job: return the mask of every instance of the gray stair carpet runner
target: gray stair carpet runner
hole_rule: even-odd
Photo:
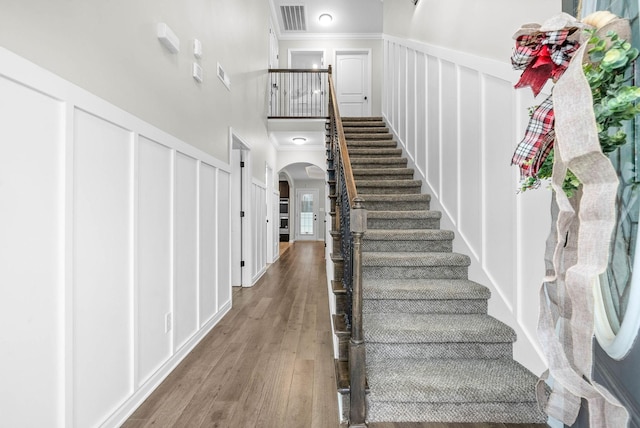
[[[343,125],[357,189],[368,211],[368,229],[363,240],[363,316],[369,391],[367,395],[367,418],[369,422],[442,422],[545,423],[546,415],[538,409],[534,389],[537,377],[512,359],[512,344],[517,339],[513,329],[487,314],[487,303],[490,293],[486,287],[468,280],[469,256],[452,252],[453,232],[439,229],[441,213],[429,210],[430,196],[422,192],[421,181],[413,179],[413,174],[382,118],[343,118]]]

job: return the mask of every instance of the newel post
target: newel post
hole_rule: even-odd
[[[356,197],[350,211],[350,224],[353,241],[353,285],[351,337],[349,348],[350,394],[350,409],[349,428],[361,428],[366,427],[366,405],[365,401],[366,387],[365,348],[363,329],[362,310],[362,239],[367,227],[367,212],[364,208],[362,198]]]

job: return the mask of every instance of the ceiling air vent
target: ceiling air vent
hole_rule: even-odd
[[[294,6],[280,6],[282,18],[284,26],[284,31],[306,31],[306,22],[304,6],[300,5]]]

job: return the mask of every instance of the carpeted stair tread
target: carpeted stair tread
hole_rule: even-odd
[[[371,167],[375,167],[379,168],[384,167],[394,168],[406,166],[408,162],[406,158],[398,157],[385,158],[377,157],[356,157],[352,158],[350,157],[352,167],[358,167],[362,168]]]
[[[421,181],[409,179],[393,180],[374,180],[358,179],[356,182],[356,187],[359,192],[370,194],[420,194],[422,186]]]
[[[386,252],[363,252],[362,257],[362,267],[370,266],[385,267],[424,267],[445,266],[466,267],[470,265],[470,260],[469,256],[458,253],[422,252],[403,253],[403,252],[392,253]]]
[[[536,402],[534,386],[538,378],[515,361],[506,359],[452,360],[419,360],[407,359],[392,361],[376,361],[369,364],[367,373],[370,389],[369,400],[374,401],[450,403],[487,402]]]
[[[433,219],[437,220],[441,219],[442,214],[440,211],[430,210],[400,210],[396,211],[388,210],[368,210],[367,217],[373,219],[393,219],[397,220],[410,219]],[[378,196],[392,196],[390,195],[375,195]],[[402,195],[405,196],[416,196],[414,195]],[[365,205],[368,200],[370,199],[365,199]],[[401,195],[394,195],[397,197]]]
[[[382,157],[380,156],[389,157],[399,157],[402,153],[402,149],[394,148],[353,148],[349,150],[349,158],[360,157]]]
[[[389,130],[387,127],[373,126],[364,127],[360,126],[355,126],[347,125],[343,127],[345,135],[360,133],[374,134],[383,133],[388,134]]]
[[[485,314],[456,314],[384,313],[370,313],[363,316],[365,342],[370,343],[392,343],[397,344],[410,343],[414,344],[419,343],[513,343],[516,339],[516,334],[512,328],[490,316]]]
[[[392,148],[397,148],[397,142],[394,140],[352,140],[347,143],[348,149],[355,148],[385,148],[383,147]]]
[[[362,178],[366,177],[377,178],[379,179],[380,176],[404,176],[413,177],[414,173],[414,169],[410,168],[353,168],[352,171],[355,179],[358,180],[361,176]]]
[[[382,180],[360,179],[356,179],[356,187],[384,187],[397,188],[401,189],[407,187],[421,187],[423,183],[419,180],[408,179],[392,180]],[[399,191],[398,193],[403,193]]]
[[[381,195],[367,194],[363,193],[358,195],[365,201],[365,207],[369,209],[366,205],[367,202],[401,202],[420,201],[424,201],[429,202],[431,198],[429,194],[407,194],[385,195]],[[387,212],[396,212],[388,210]]]
[[[399,229],[395,230],[385,229],[373,229],[366,232],[363,238],[362,251],[366,252],[451,252],[454,235],[452,231],[437,229]]]
[[[405,279],[363,279],[363,299],[416,300],[428,299],[433,300],[452,300],[456,299],[461,300],[485,300],[490,298],[491,294],[488,288],[475,282],[468,280],[438,279],[407,280]]]
[[[343,117],[341,118],[343,123],[360,122],[370,122],[368,121],[382,122],[384,121],[383,117],[379,116],[346,116],[348,117]]]
[[[366,120],[368,121],[360,120],[343,120],[343,128],[362,127],[387,127],[386,123],[382,120]]]
[[[453,231],[438,229],[406,229],[402,230],[382,229],[376,229],[367,231],[362,239],[367,240],[395,241],[393,240],[410,241],[433,240],[451,240],[455,237]]]

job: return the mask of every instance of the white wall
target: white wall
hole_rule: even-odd
[[[549,231],[550,191],[544,189],[517,195],[518,169],[509,165],[513,150],[522,136],[528,119],[527,108],[535,103],[528,91],[514,91],[513,86],[518,76],[507,63],[385,35],[384,50],[385,84],[383,102],[383,113],[419,177],[426,183],[425,190],[432,195],[432,209],[443,211],[442,227],[456,231],[454,250],[471,256],[470,278],[488,286],[492,292],[489,313],[515,328],[519,336],[514,348],[514,357],[537,374],[545,367],[537,341],[536,330],[538,307],[537,293],[544,274],[544,243]]]
[[[4,308],[0,316],[4,328],[0,338],[0,416],[3,425],[26,427],[71,427],[118,426],[231,307],[229,214],[230,180],[228,165],[0,47],[0,143],[4,153],[0,160],[0,237],[0,289]],[[170,331],[165,332],[167,314],[171,314]]]
[[[192,0],[188,2],[111,0],[107,1],[49,0],[5,0],[0,7],[0,45],[102,98],[149,123],[225,162],[229,162],[229,150],[226,141],[229,126],[251,144],[254,168],[253,177],[264,180],[264,163],[275,164],[275,150],[268,141],[265,118],[267,109],[266,89],[269,52],[269,10],[268,0]],[[161,45],[156,36],[158,22],[166,22],[180,40],[180,52],[172,55]],[[203,67],[204,82],[199,84],[192,78],[191,71],[194,61]],[[232,81],[230,91],[216,76],[218,62]],[[203,54],[201,60],[193,56],[193,41],[196,37],[202,42]]]
[[[521,25],[527,23],[541,23],[550,17],[562,11],[562,0],[556,0],[456,0],[420,0],[416,7],[410,0],[383,0],[383,32],[388,35],[411,40],[419,41],[442,47],[504,62],[509,60],[513,46],[512,36]]]
[[[293,49],[325,50],[325,67],[332,65],[335,71],[335,63],[336,51],[361,50],[366,51],[371,50],[371,61],[372,65],[371,78],[372,91],[371,98],[371,116],[381,116],[382,60],[382,43],[381,39],[360,39],[356,38],[350,39],[342,39],[323,38],[314,40],[309,39],[297,40],[288,39],[280,40],[279,48],[280,50],[280,67],[285,68],[289,68],[288,59],[288,50]]]

